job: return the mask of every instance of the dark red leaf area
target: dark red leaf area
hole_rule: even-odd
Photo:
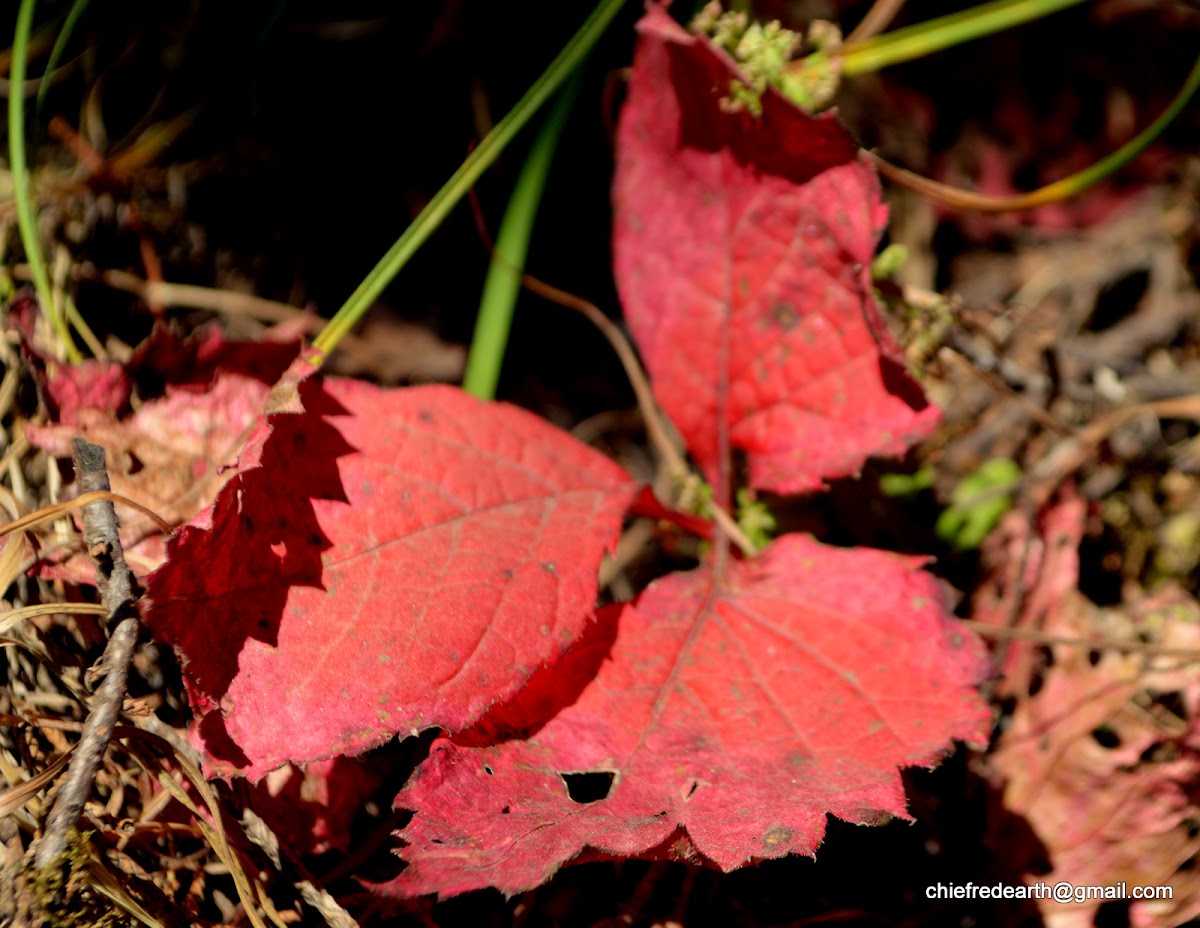
[[[380,785],[382,777],[365,765],[363,758],[339,758],[309,763],[303,769],[290,765],[273,771],[256,784],[247,784],[245,793],[248,805],[268,823],[293,855],[323,853],[330,849],[349,850],[351,841],[351,824],[374,789]]]
[[[187,336],[183,336],[170,326],[159,323],[135,351],[128,365],[131,372],[142,381],[157,379],[162,383],[206,387],[212,383],[219,371],[241,374],[273,385],[300,353],[301,343],[299,337],[287,337],[282,333],[268,331],[262,341],[246,342],[228,340],[217,326],[207,326]]]
[[[658,581],[634,604],[602,614],[595,628],[556,666],[535,676],[524,694],[461,737],[440,739],[395,803],[416,813],[403,835],[408,868],[385,892],[451,894],[491,885],[512,894],[539,884],[587,847],[626,857],[654,850],[682,828],[696,851],[727,871],[758,858],[813,852],[823,837],[827,812],[857,823],[877,821],[883,814],[906,815],[898,767],[932,764],[958,738],[984,744],[990,728],[990,711],[973,687],[988,669],[980,642],[945,615],[935,580],[920,570],[918,560],[878,551],[827,548],[805,536],[783,536],[752,561],[714,563]]]
[[[668,121],[657,124],[660,131],[675,130],[678,136],[669,141],[680,148],[718,154],[727,150],[736,162],[761,175],[774,175],[800,185],[831,167],[856,161],[859,147],[836,119],[809,117],[777,93],[769,92],[761,97],[762,111],[757,117],[746,110],[720,106],[721,98],[728,94],[735,66],[729,57],[706,40],[685,33],[662,8],[652,7],[637,27],[644,44],[661,42],[668,57],[672,86],[677,97],[678,117],[677,130]]]
[[[473,723],[493,704],[512,695],[540,665],[557,658],[579,635],[594,605],[597,566],[604,550],[614,544],[635,485],[617,465],[534,416],[504,404],[486,404],[448,386],[387,390],[358,382],[289,376],[292,396],[259,423],[216,503],[171,540],[167,564],[149,578],[147,621],[156,635],[174,644],[181,655],[212,772],[260,776],[281,764],[358,753],[395,735],[437,725],[456,732]]]
[[[722,461],[733,448],[746,451],[753,486],[788,493],[815,489],[826,478],[854,474],[869,455],[900,453],[934,427],[939,416],[904,370],[874,300],[869,267],[886,215],[873,167],[855,156],[855,143],[832,116],[809,117],[771,91],[764,93],[762,118],[721,106],[736,75],[727,57],[677,26],[660,8],[652,7],[638,28],[641,34],[618,136],[614,244],[615,272],[627,319],[650,372],[655,393],[710,481],[720,481]],[[723,429],[732,448],[722,449]]]

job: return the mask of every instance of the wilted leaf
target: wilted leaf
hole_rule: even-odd
[[[723,463],[719,435],[727,427],[731,446],[747,452],[751,484],[779,492],[803,492],[820,486],[823,478],[854,474],[869,455],[899,453],[934,427],[939,415],[905,371],[873,298],[869,267],[885,215],[874,170],[857,156],[856,144],[832,116],[808,117],[770,89],[763,94],[760,119],[722,103],[735,76],[730,60],[705,40],[688,35],[660,8],[652,6],[638,28],[641,34],[618,136],[614,245],[615,271],[627,319],[653,379],[654,392],[710,480],[718,480]]]
[[[397,734],[436,725],[459,731],[518,688],[546,661],[556,658],[578,637],[594,604],[598,561],[616,537],[635,484],[618,466],[545,422],[512,406],[483,403],[449,386],[386,390],[355,381],[302,379],[308,368],[298,361],[268,417],[259,421],[240,457],[237,474],[221,491],[215,504],[171,540],[167,564],[148,579],[148,624],[157,635],[174,644],[182,656],[212,771],[260,776],[281,764],[361,752]]]
[[[1076,886],[1171,886],[1174,899],[1131,902],[1130,925],[1179,925],[1200,914],[1200,879],[1190,864],[1197,850],[1193,825],[1200,817],[1194,786],[1200,770],[1200,683],[1194,668],[1200,653],[1200,606],[1181,592],[1169,589],[1118,609],[1100,609],[1073,587],[1078,575],[1077,546],[1082,535],[1084,506],[1072,493],[1041,516],[1029,562],[1034,566],[1019,623],[1034,621],[1057,641],[1040,647],[1052,657],[1051,665],[1033,667],[1031,652],[1012,664],[1019,685],[1007,689],[1018,696],[1011,718],[987,762],[1004,786],[992,813],[997,855],[1014,874],[1051,884],[1064,880]],[[1067,906],[1049,899],[1037,902],[1049,928],[1091,928],[1101,904],[1097,899]],[[1025,588],[1013,582],[995,611],[1012,611],[1010,599]],[[1133,645],[1132,649],[1071,644],[1071,639]],[[1019,512],[1008,519],[1010,536],[1020,539]],[[1143,653],[1144,649],[1177,649],[1175,654]],[[1016,564],[1015,553],[1004,553],[1004,564]],[[1024,821],[1024,828],[1009,827],[1014,818]]]
[[[26,436],[32,445],[60,458],[71,458],[73,437],[82,437],[105,448],[112,490],[141,504],[172,524],[181,524],[212,503],[267,396],[271,385],[299,352],[300,342],[239,342],[227,340],[213,325],[184,340],[161,326],[140,347],[129,364],[87,362],[76,367],[62,367],[57,375],[48,375],[48,386],[56,383],[60,421],[46,425],[26,425]],[[154,520],[125,508],[120,512],[126,557],[136,573],[145,574],[159,567],[165,555],[165,543]],[[79,553],[62,562],[49,560],[40,567],[43,574],[87,584],[94,584],[95,568],[85,555]],[[129,371],[146,391],[133,413],[126,410],[131,382]],[[143,385],[147,374],[158,383]]]
[[[898,767],[931,764],[949,749],[952,737],[984,742],[991,714],[973,687],[988,666],[979,642],[945,615],[935,582],[913,559],[878,551],[834,549],[794,534],[780,539],[753,561],[713,563],[658,581],[634,604],[612,613],[558,666],[535,679],[516,702],[485,718],[480,729],[439,741],[395,803],[417,812],[402,836],[409,844],[400,853],[411,865],[387,890],[450,894],[490,885],[512,894],[537,885],[587,847],[618,855],[641,855],[685,830],[687,844],[727,871],[758,858],[813,852],[823,837],[827,812],[858,823],[906,813]],[[585,803],[568,793],[579,774],[591,774],[606,797]]]

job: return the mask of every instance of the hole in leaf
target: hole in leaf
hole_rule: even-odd
[[[128,474],[132,475],[136,474],[144,469],[144,462],[135,454],[129,451],[128,456]]]
[[[1186,724],[1190,720],[1186,704],[1180,691],[1155,692],[1150,691],[1152,705],[1165,710],[1181,722]]]
[[[1097,649],[1091,649],[1088,653],[1088,663],[1093,667],[1098,665],[1102,658],[1102,652]]]
[[[1110,726],[1102,725],[1093,730],[1091,734],[1094,740],[1101,746],[1108,749],[1114,749],[1120,746],[1122,742],[1118,734]]]
[[[506,805],[502,808],[501,813],[506,815],[511,813],[511,806]]]
[[[603,800],[608,796],[615,778],[615,773],[607,771],[581,773],[559,773],[566,785],[569,797],[576,803],[585,804]]]
[[[485,773],[490,776],[494,776],[494,770],[490,766],[485,764],[483,768]]]
[[[1170,742],[1158,741],[1153,743],[1143,751],[1139,758],[1139,762],[1144,764],[1167,763],[1178,759],[1180,753],[1178,747]]]
[[[693,780],[690,785],[685,798],[690,799],[694,795],[699,785],[698,781]]]

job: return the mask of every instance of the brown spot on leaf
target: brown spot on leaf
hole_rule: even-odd
[[[782,328],[784,332],[789,332],[795,327],[799,320],[799,314],[796,309],[792,304],[785,301],[782,301],[775,304],[771,310],[771,314],[777,324]]]

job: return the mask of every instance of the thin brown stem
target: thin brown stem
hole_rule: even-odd
[[[1054,185],[1050,185],[1027,192],[1008,195],[988,195],[962,189],[936,181],[895,165],[872,152],[868,152],[880,174],[900,186],[913,191],[931,200],[956,209],[990,214],[1020,211],[1036,208],[1050,202],[1047,191]]]
[[[903,7],[905,0],[877,0],[863,18],[846,38],[843,44],[843,48],[868,39],[884,31]]]
[[[671,436],[662,413],[658,408],[647,377],[631,345],[619,328],[593,303],[544,282],[527,274],[522,274],[522,283],[531,291],[563,306],[579,312],[591,321],[607,339],[620,360],[636,396],[651,442],[667,464],[674,478],[679,482],[691,472],[681,451]],[[746,556],[753,556],[758,551],[727,511],[713,503],[713,520],[721,531],[729,537]]]

